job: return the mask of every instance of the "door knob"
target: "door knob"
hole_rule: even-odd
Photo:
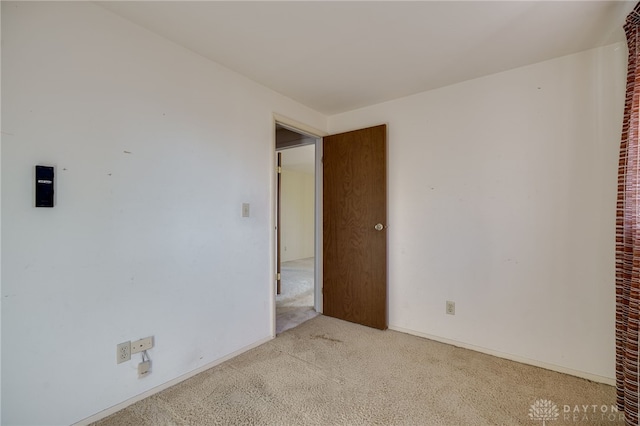
[[[384,227],[381,223],[377,223],[379,224],[376,224],[374,228],[378,231],[380,231],[384,229]]]

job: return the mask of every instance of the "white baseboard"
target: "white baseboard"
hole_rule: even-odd
[[[192,371],[151,389],[136,396],[111,407],[98,413],[73,424],[73,426],[85,426],[109,416],[139,401],[162,391],[194,376],[206,370],[216,366],[245,352],[272,340],[275,336],[269,336],[240,349],[228,355],[198,368]]]
[[[542,368],[549,370],[574,376],[592,381],[609,385],[615,386],[615,378],[606,377],[564,367],[531,359],[507,353],[497,351],[449,339],[395,326],[389,326],[389,329],[407,334],[414,335],[420,337],[463,348],[509,360]]]

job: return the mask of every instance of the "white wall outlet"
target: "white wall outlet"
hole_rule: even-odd
[[[244,218],[250,217],[250,204],[248,203],[243,203],[242,206],[242,217],[246,217]]]
[[[446,314],[453,315],[455,315],[455,302],[451,301],[446,301]]]
[[[131,341],[126,341],[128,342],[124,342],[117,345],[117,352],[116,354],[117,364],[128,361],[131,359]]]
[[[151,371],[151,361],[145,361],[138,364],[138,377],[141,378],[146,377]]]
[[[140,352],[151,349],[153,346],[153,336],[152,336],[145,338],[135,341],[131,343],[131,354],[139,353]]]

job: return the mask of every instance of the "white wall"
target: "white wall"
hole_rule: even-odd
[[[626,48],[618,44],[497,74],[329,118],[330,133],[389,123],[389,326],[418,334],[429,335],[545,364],[598,376],[608,381],[614,377],[614,271],[616,172],[625,90]],[[445,300],[456,301],[456,316],[445,315]]]
[[[314,175],[283,168],[282,178],[281,205],[281,254],[283,262],[312,257],[314,256],[314,190],[315,182]],[[286,157],[286,150],[282,155]]]
[[[273,190],[274,111],[325,131],[327,118],[87,2],[2,3],[2,424],[70,424],[272,336],[273,282]],[[151,335],[155,336],[152,375],[141,380],[136,377],[137,355],[128,363],[115,365],[115,344]],[[38,163],[57,166],[57,204],[54,209],[33,208],[33,167]],[[241,203],[251,202],[251,218],[241,218]]]

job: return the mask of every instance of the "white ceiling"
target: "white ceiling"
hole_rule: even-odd
[[[624,40],[621,26],[626,15],[634,7],[635,1],[618,1],[410,1],[324,1],[318,2],[296,1],[274,2],[167,1],[97,2],[103,7],[191,50],[318,111],[330,115],[533,63]]]

